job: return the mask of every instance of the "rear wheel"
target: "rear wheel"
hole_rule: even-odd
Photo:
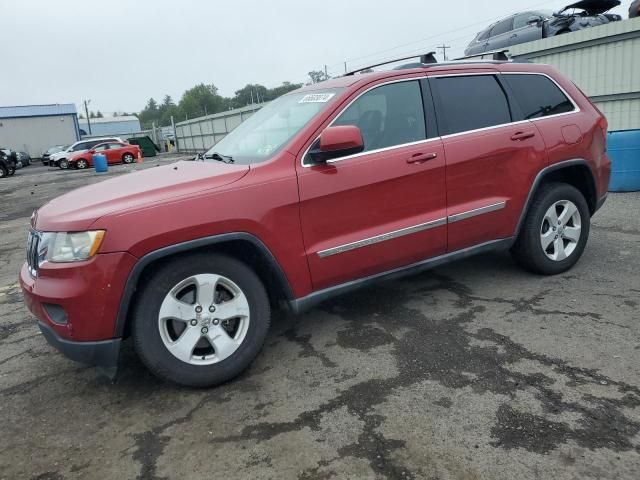
[[[14,175],[16,171],[16,167],[14,166],[9,166],[7,170],[8,176],[10,176]]]
[[[83,159],[79,159],[76,163],[76,167],[79,169],[85,169],[88,167],[88,163],[87,160]]]
[[[135,157],[130,153],[125,153],[122,158],[123,162],[127,164],[133,163],[135,159]]]
[[[161,378],[187,386],[208,387],[230,380],[247,368],[262,348],[270,324],[270,307],[265,288],[256,274],[244,264],[232,258],[220,255],[198,255],[173,259],[157,269],[145,283],[134,310],[132,334],[137,352],[150,371]]]
[[[559,274],[570,269],[581,257],[588,239],[590,227],[590,212],[586,201],[581,192],[574,187],[566,184],[552,183],[541,187],[531,206],[512,252],[516,260],[525,268],[536,273],[547,275]]]
[[[8,170],[4,165],[0,165],[0,178],[4,178],[8,176]]]
[[[60,169],[67,169],[69,166],[68,160],[64,159],[63,159],[59,161],[58,165]]]

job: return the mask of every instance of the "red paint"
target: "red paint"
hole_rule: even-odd
[[[134,159],[142,156],[140,146],[116,142],[105,142],[107,143],[97,145],[92,149],[87,151],[75,154],[69,157],[69,166],[73,167],[81,160],[85,160],[89,166],[93,166],[93,154],[102,154],[106,156],[107,162],[109,164],[123,163],[123,156],[128,153],[132,155]],[[100,148],[106,145],[110,145],[112,147],[102,151]],[[118,148],[114,146],[118,144]]]
[[[340,150],[353,149],[363,147],[363,141],[361,133],[357,127],[348,125],[349,126],[335,126],[327,128],[321,135],[320,140],[320,149],[324,152],[332,152]]]
[[[137,259],[162,247],[227,232],[248,232],[263,241],[284,272],[296,298],[335,285],[484,242],[513,236],[536,175],[545,167],[569,159],[587,159],[596,177],[598,199],[606,193],[611,165],[605,153],[606,120],[569,80],[547,65],[510,64],[435,66],[424,69],[397,70],[341,78],[303,89],[343,88],[329,107],[309,123],[271,160],[249,166],[209,162],[184,162],[130,174],[78,189],[49,202],[39,210],[34,228],[43,231],[79,231],[104,228],[107,234],[96,258],[77,264],[43,264],[36,280],[23,267],[20,278],[27,305],[36,316],[51,325],[59,335],[81,341],[112,338],[117,310],[126,280]],[[403,79],[418,79],[437,74],[497,73],[501,71],[542,72],[554,78],[577,102],[580,112],[428,140],[375,152],[364,152],[343,160],[309,167],[301,166],[303,154],[321,134],[323,148],[335,149],[358,145],[360,133],[353,127],[327,127],[341,110],[361,93],[375,85]],[[438,226],[321,259],[317,252],[445,218]],[[53,325],[42,308],[43,301],[63,305],[69,316],[68,326]],[[448,224],[446,217],[504,201],[506,208]]]

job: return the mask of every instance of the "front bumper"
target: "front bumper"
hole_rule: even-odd
[[[98,254],[90,260],[83,262],[62,264],[44,263],[39,269],[36,277],[32,276],[26,261],[21,270],[20,283],[24,296],[25,304],[37,319],[47,341],[71,359],[101,367],[107,370],[115,368],[121,339],[115,333],[116,321],[122,295],[127,278],[136,261],[135,257],[127,253]]]
[[[93,342],[77,342],[64,339],[45,323],[38,321],[38,326],[46,340],[49,344],[58,350],[69,359],[82,363],[96,366],[106,375],[111,378],[114,378],[117,372],[119,353],[122,340],[118,338],[108,340]]]

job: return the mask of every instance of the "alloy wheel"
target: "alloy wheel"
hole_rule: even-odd
[[[169,291],[161,305],[158,317],[158,326],[163,343],[169,352],[181,361],[193,365],[208,365],[221,362],[236,352],[246,338],[250,320],[250,310],[247,298],[238,285],[228,278],[214,274],[198,274],[181,281]]]
[[[123,158],[124,163],[126,163],[128,164],[133,162],[134,160],[134,159],[133,155],[129,154],[125,154]]]
[[[575,250],[580,240],[582,228],[581,216],[577,206],[573,202],[566,200],[560,200],[551,205],[544,215],[540,233],[540,240],[543,251],[548,258],[554,261],[562,261],[568,258]]]
[[[78,169],[85,169],[87,166],[88,165],[86,161],[84,160],[79,160],[76,165]]]

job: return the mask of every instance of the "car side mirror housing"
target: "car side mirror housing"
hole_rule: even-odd
[[[527,19],[527,24],[530,25],[538,24],[543,21],[543,18],[541,16],[535,15],[534,16],[530,16],[528,20]]]
[[[319,140],[315,142],[309,152],[309,156],[313,164],[322,164],[334,159],[362,152],[365,148],[364,143],[360,129],[357,126],[349,125],[343,126],[331,126],[324,130],[320,136]]]

